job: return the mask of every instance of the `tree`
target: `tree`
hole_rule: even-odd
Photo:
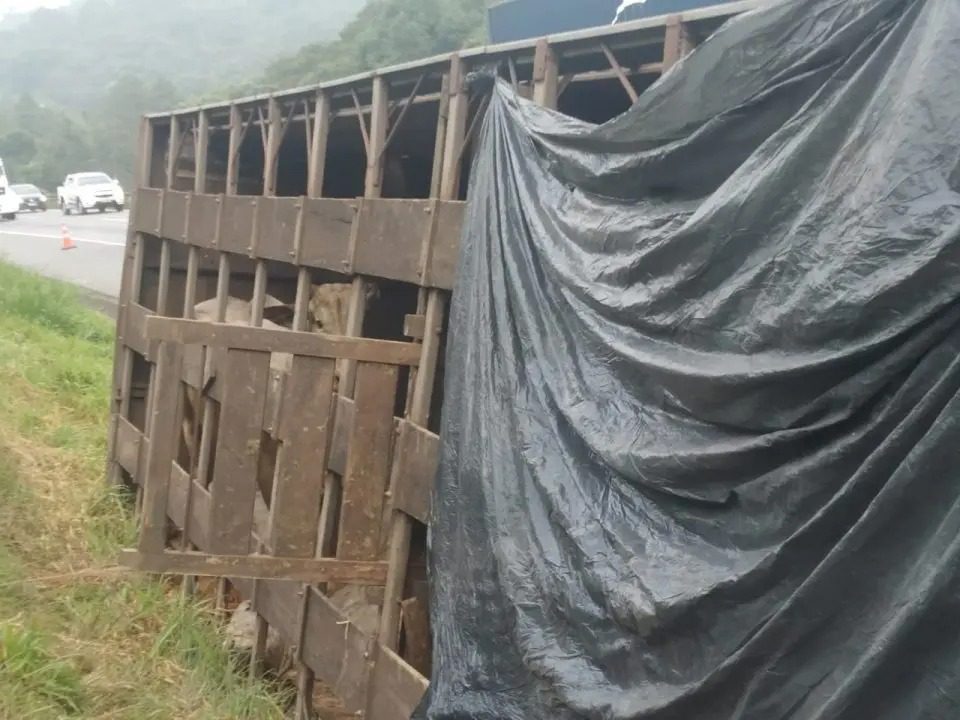
[[[36,143],[32,136],[21,130],[15,130],[0,137],[0,158],[4,158],[5,162],[17,165],[26,165],[32,161],[37,151]]]

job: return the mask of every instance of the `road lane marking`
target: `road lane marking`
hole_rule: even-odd
[[[27,232],[22,232],[0,231],[0,235],[40,238],[62,240],[62,235],[33,233]],[[126,243],[73,237],[73,240],[78,243],[83,243],[119,247],[125,247]]]

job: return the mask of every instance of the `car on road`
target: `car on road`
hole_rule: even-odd
[[[15,219],[20,207],[20,202],[18,196],[11,190],[2,159],[0,159],[0,218],[11,220]]]
[[[117,180],[102,172],[85,172],[67,175],[63,185],[57,189],[58,205],[65,216],[72,213],[85,214],[94,210],[102,212],[109,208],[122,211],[125,205],[124,191]]]
[[[12,190],[20,200],[19,211],[43,212],[47,210],[47,197],[41,190],[34,185],[30,184],[15,184],[10,186]]]

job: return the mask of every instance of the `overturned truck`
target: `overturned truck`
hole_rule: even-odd
[[[258,615],[253,661],[258,663],[271,628],[290,649],[298,672],[298,717],[313,717],[314,707],[381,720],[409,718],[427,688],[431,659],[426,564],[431,488],[437,465],[448,299],[453,286],[474,141],[489,101],[489,86],[472,90],[466,79],[472,71],[491,67],[521,94],[580,119],[601,123],[627,110],[647,86],[729,18],[759,3],[749,0],[667,17],[463,52],[291,91],[149,116],[143,122],[120,305],[109,446],[111,481],[136,487],[143,520],[139,546],[125,555],[127,564],[149,571],[225,578],[219,590],[243,597]]]

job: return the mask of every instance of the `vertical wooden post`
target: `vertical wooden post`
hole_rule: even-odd
[[[434,158],[434,176],[432,186],[437,189],[442,200],[455,199],[459,191],[459,179],[461,172],[461,148],[465,138],[468,97],[463,86],[463,68],[459,57],[454,55],[448,80],[445,84],[449,91],[449,98],[441,101],[439,124],[446,136],[443,143],[438,137],[437,148],[441,156]],[[398,649],[401,604],[409,559],[413,520],[403,511],[393,510],[387,558],[388,570],[379,633],[379,642],[390,650]],[[427,427],[436,372],[446,301],[445,293],[436,289],[428,289],[426,293],[424,332],[420,361],[413,383],[412,397],[409,401],[407,419],[422,427]],[[398,480],[395,476],[391,478],[391,487]]]
[[[271,97],[268,104],[268,116],[267,141],[264,156],[263,196],[272,197],[276,195],[277,176],[283,117],[281,105],[275,98]]]
[[[394,510],[387,558],[388,569],[379,634],[379,642],[393,651],[397,649],[399,641],[400,607],[409,559],[412,530],[412,520],[404,511]],[[429,420],[430,403],[434,386],[442,326],[445,310],[445,299],[441,290],[431,289],[428,296],[425,318],[423,345],[408,420],[425,428]],[[391,485],[397,480],[394,476],[391,480]]]
[[[460,179],[460,154],[466,131],[469,100],[465,83],[466,68],[459,55],[452,56],[448,82],[449,95],[448,100],[447,130],[440,184],[440,197],[444,199],[456,199],[459,193]]]
[[[210,131],[209,115],[207,111],[201,109],[199,113],[195,146],[195,171],[194,192],[198,194],[206,194],[207,186],[208,164]]]
[[[695,45],[687,27],[681,20],[679,15],[673,15],[666,20],[663,57],[663,72],[667,71],[683,57],[691,52]]]
[[[108,435],[107,470],[107,480],[112,485],[119,485],[122,478],[122,471],[115,458],[116,432],[119,417],[128,418],[129,414],[134,358],[134,351],[125,344],[124,334],[129,305],[139,301],[143,267],[143,237],[130,229],[127,235],[116,328],[114,379],[111,407],[113,417]],[[136,189],[149,186],[151,167],[153,139],[153,126],[147,118],[142,118],[135,166],[137,170],[135,181]]]
[[[143,496],[142,527],[139,549],[145,553],[161,553],[166,545],[167,523],[167,508],[172,461],[175,455],[178,426],[176,420],[179,394],[168,390],[180,382],[182,346],[172,342],[164,342],[159,345],[156,379],[168,392],[158,396],[153,412],[159,417],[150,419],[150,424],[156,429],[152,434],[148,454]]]
[[[388,99],[388,86],[385,78],[378,76],[373,79],[373,86],[369,143],[365,181],[364,196],[368,198],[376,198],[381,196],[384,161],[383,152],[385,145],[389,112]],[[363,323],[367,302],[367,281],[361,277],[355,277],[352,283],[345,334],[349,336],[362,336]],[[340,375],[339,392],[347,397],[352,397],[356,374],[356,361],[344,361]]]
[[[181,131],[179,118],[175,115],[171,115],[170,120],[170,133],[167,158],[166,181],[166,189],[175,189],[176,185],[176,175],[181,146]]]
[[[312,198],[321,197],[323,190],[326,156],[331,120],[330,112],[331,112],[329,95],[321,90],[316,98],[314,124],[308,164],[308,184],[307,195]]]
[[[240,110],[236,105],[231,105],[229,116],[229,137],[227,173],[225,190],[227,195],[236,195],[238,190],[239,172],[239,156],[242,139],[242,126],[243,122]]]
[[[553,109],[557,108],[558,94],[559,64],[556,55],[546,38],[541,38],[537,43],[534,60],[533,77],[534,92],[533,96],[534,102]]]

